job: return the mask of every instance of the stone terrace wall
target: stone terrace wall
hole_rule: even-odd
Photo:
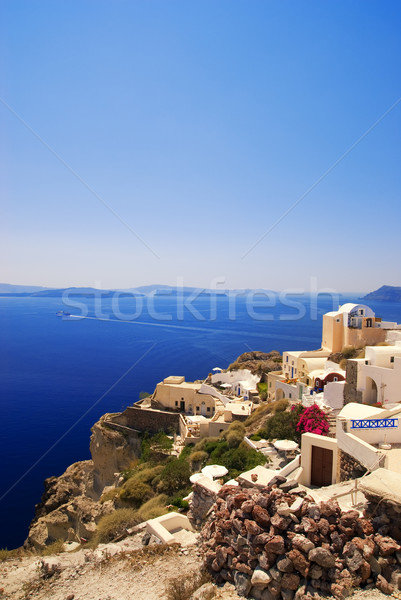
[[[161,411],[132,406],[127,408],[121,413],[112,417],[108,422],[129,427],[137,431],[143,432],[148,431],[152,433],[156,433],[162,430],[168,433],[173,430],[180,435],[180,414],[171,412]]]
[[[367,469],[359,462],[348,454],[340,450],[339,449],[340,467],[340,481],[345,481],[358,478],[362,476],[366,473]]]
[[[396,540],[387,536],[392,527],[377,530],[375,519],[361,518],[357,510],[342,512],[337,502],[332,500],[317,503],[304,491],[295,493],[270,486],[261,490],[223,486],[218,495],[214,512],[202,530],[203,547],[206,565],[215,580],[221,583],[228,581],[234,584],[239,595],[260,600],[318,600],[330,593],[340,600],[347,597],[356,586],[371,590],[376,588],[388,595],[401,588],[401,548]]]

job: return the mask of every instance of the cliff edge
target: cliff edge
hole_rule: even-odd
[[[104,424],[104,416],[92,428],[90,444],[91,460],[77,462],[69,466],[63,474],[58,477],[50,477],[44,481],[45,490],[40,502],[35,508],[35,516],[30,526],[29,533],[25,543],[25,547],[39,550],[57,540],[79,541],[83,538],[90,539],[95,532],[99,518],[115,510],[111,501],[101,503],[100,498],[105,490],[115,486],[120,472],[129,467],[133,460],[140,456],[140,438],[134,433],[124,434],[113,430]]]

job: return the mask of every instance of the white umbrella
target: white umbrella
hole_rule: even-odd
[[[225,466],[217,465],[208,465],[201,470],[203,474],[209,477],[215,478],[219,478],[222,477],[228,473],[228,471]]]
[[[298,448],[298,444],[295,442],[291,440],[278,440],[272,444],[274,445],[274,446],[277,450],[286,452],[292,450],[294,450]]]
[[[219,367],[216,367],[211,370],[215,371],[223,371],[223,369]]]
[[[190,479],[190,482],[194,484],[195,483],[200,479],[205,477],[206,476],[202,473],[196,473],[192,475],[191,475],[189,479]]]

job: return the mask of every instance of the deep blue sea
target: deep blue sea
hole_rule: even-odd
[[[58,310],[68,310],[73,314],[81,314],[80,308],[66,308],[60,298],[0,298],[0,354],[1,444],[2,468],[0,480],[0,547],[12,548],[21,545],[26,537],[29,524],[34,514],[34,505],[41,499],[44,478],[62,473],[70,463],[89,458],[90,427],[105,412],[119,411],[138,400],[140,391],[152,392],[159,381],[171,374],[184,375],[189,380],[204,378],[214,366],[225,367],[239,355],[249,350],[293,350],[312,349],[320,347],[322,314],[337,307],[330,296],[320,296],[317,301],[309,296],[297,297],[298,306],[292,307],[279,302],[274,306],[256,306],[244,297],[238,297],[234,303],[224,296],[213,299],[202,295],[186,308],[173,297],[161,296],[155,299],[150,311],[145,306],[134,321],[124,320],[124,314],[134,313],[138,307],[134,298],[120,299],[118,316],[110,299],[83,301],[89,318],[65,319],[55,316]],[[382,319],[401,321],[401,303],[369,303]],[[357,295],[340,298],[341,303],[353,300]]]

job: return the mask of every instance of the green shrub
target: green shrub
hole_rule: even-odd
[[[152,488],[148,485],[139,481],[135,477],[131,477],[129,480],[125,482],[120,492],[120,498],[129,502],[138,508],[143,503],[151,498],[153,494]]]
[[[170,500],[170,503],[180,509],[187,510],[188,510],[189,506],[189,502],[186,500],[185,500],[180,496],[176,496]]]
[[[152,435],[146,432],[142,438],[141,447],[141,456],[144,461],[160,461],[163,457],[163,455],[168,455],[171,453],[171,449],[173,445],[173,441],[165,432],[161,431],[159,433]]]
[[[98,543],[108,543],[123,533],[126,529],[135,525],[141,521],[138,518],[137,511],[127,508],[119,509],[108,515],[101,518],[98,524],[95,540]]]
[[[193,467],[199,465],[204,465],[209,457],[208,453],[200,450],[201,451],[195,451],[191,454],[189,458],[192,469]]]
[[[160,480],[158,486],[158,491],[163,493],[164,492],[170,494],[188,486],[189,485],[190,469],[188,462],[175,459],[165,465],[160,475]]]
[[[25,554],[25,552],[22,548],[18,548],[9,550],[6,548],[1,548],[0,551],[0,562],[10,559],[20,557]]]
[[[256,434],[252,434],[252,435],[248,437],[253,441],[259,441],[263,438],[260,435]]]
[[[243,440],[244,435],[238,430],[234,430],[229,432],[226,439],[227,441],[227,445],[231,448],[236,448],[240,445]]]
[[[342,349],[341,353],[343,357],[343,358],[350,359],[354,358],[358,352],[358,350],[356,347],[352,346],[346,346]]]
[[[102,504],[106,502],[106,501],[113,500],[118,496],[119,496],[121,490],[118,488],[112,488],[103,493],[100,499],[100,503]]]
[[[197,442],[193,449],[193,451],[207,451],[205,447],[209,444],[214,444],[218,443],[219,439],[218,437],[209,437],[201,439],[199,442]]]
[[[340,360],[339,366],[342,370],[346,370],[347,363],[347,359],[344,358]]]
[[[267,398],[268,393],[267,388],[267,383],[263,382],[259,382],[257,385],[257,387],[261,400],[266,400]]]
[[[194,450],[194,444],[187,444],[182,450],[178,458],[181,460],[187,460],[191,454]]]
[[[159,494],[146,502],[139,508],[137,512],[137,516],[140,522],[146,521],[157,517],[167,513],[168,511],[167,507],[168,499],[167,495],[163,494]]]
[[[60,539],[59,539],[48,545],[43,549],[42,548],[41,555],[43,556],[47,556],[55,554],[64,552],[64,540]]]
[[[242,421],[234,420],[230,425],[224,433],[223,431],[222,437],[226,437],[229,433],[234,432],[239,432],[243,435],[245,435],[245,425],[241,422]]]
[[[288,408],[289,404],[289,400],[285,398],[273,402],[272,406],[273,412],[274,414],[278,413],[283,412]]]
[[[300,435],[296,428],[299,417],[299,410],[294,410],[290,412],[277,412],[271,417],[267,421],[264,428],[257,433],[268,440],[277,439],[289,439],[299,441]]]

